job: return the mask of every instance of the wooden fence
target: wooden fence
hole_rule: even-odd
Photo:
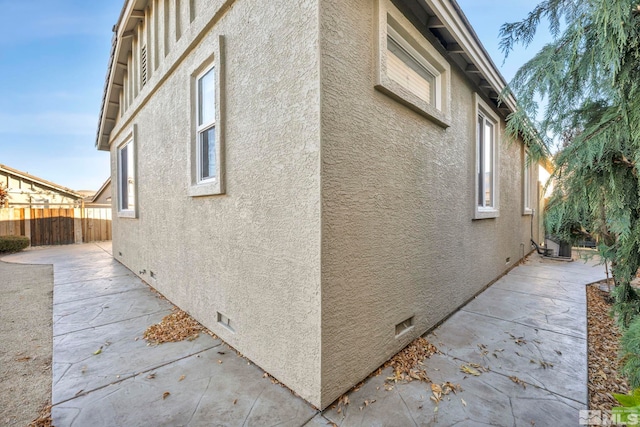
[[[62,208],[58,209],[30,208],[0,208],[0,236],[7,235],[20,235],[30,237],[32,246],[71,244],[75,243],[111,240],[112,236],[111,229],[111,208]]]

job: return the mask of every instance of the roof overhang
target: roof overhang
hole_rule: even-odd
[[[506,117],[516,110],[516,99],[510,94],[503,98],[500,95],[508,85],[479,39],[456,0],[397,0],[406,4],[423,26],[440,42],[452,61],[457,64],[476,85],[485,97],[493,101],[497,109]],[[127,67],[128,55],[131,49],[134,31],[139,22],[144,19],[144,11],[149,0],[126,0],[118,22],[114,29],[114,34],[105,85],[95,146],[100,150],[109,150],[110,135],[116,123],[119,110],[120,92],[123,88],[123,82]]]
[[[103,96],[95,145],[98,150],[109,150],[109,141],[111,132],[115,126],[119,110],[120,92],[123,88],[123,82],[127,67],[128,54],[131,50],[133,39],[134,31],[140,21],[144,19],[144,11],[149,0],[126,0],[117,24],[113,27],[113,34],[112,45],[104,88]]]
[[[499,111],[505,117],[516,110],[516,100],[512,95],[508,95],[504,99],[500,96],[508,85],[470,24],[456,0],[395,0],[405,4],[426,31],[439,41],[451,60],[459,67],[488,99],[492,100]]]

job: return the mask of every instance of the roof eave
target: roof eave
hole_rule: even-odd
[[[103,94],[96,137],[95,146],[98,150],[109,151],[111,129],[107,129],[107,122],[115,122],[115,116],[109,113],[109,102],[115,82],[115,65],[122,46],[123,35],[126,31],[130,19],[137,3],[145,3],[140,0],[126,0],[121,11],[117,24],[113,28],[113,35],[112,44]],[[138,16],[134,19],[141,19]]]
[[[507,87],[507,83],[488,53],[485,49],[456,0],[415,0],[425,4],[434,14],[438,21],[442,23],[471,62],[479,71],[490,88],[498,95],[500,95],[500,103],[502,107],[507,109],[505,116],[512,112],[516,111],[517,105],[515,98],[510,94],[502,99],[502,94]]]

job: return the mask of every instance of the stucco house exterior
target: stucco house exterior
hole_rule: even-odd
[[[84,207],[111,207],[112,203],[112,198],[111,177],[107,178],[98,191],[92,193],[84,198]]]
[[[8,194],[8,198],[6,201],[6,207],[29,208],[66,208],[79,207],[83,198],[81,194],[73,190],[22,171],[0,164],[0,186],[6,190]]]
[[[98,150],[110,150],[113,187],[113,256],[267,372],[317,407],[324,407],[496,279],[530,251],[530,238],[541,241],[538,219],[538,168],[527,165],[527,148],[519,141],[504,141],[505,118],[515,107],[515,100],[496,101],[505,84],[455,0],[271,0],[126,0],[114,37],[96,143]]]

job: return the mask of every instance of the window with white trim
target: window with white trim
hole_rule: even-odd
[[[429,104],[437,108],[441,107],[440,97],[441,89],[441,77],[439,72],[432,66],[389,24],[387,32],[387,73],[390,78],[404,87]]]
[[[224,38],[220,35],[213,45],[213,54],[191,73],[192,87],[192,130],[190,163],[191,179],[189,190],[189,195],[193,197],[216,195],[224,193],[224,157],[223,134],[222,130],[224,105]]]
[[[498,159],[499,119],[489,106],[476,94],[476,123],[475,138],[476,142],[475,187],[475,218],[477,219],[498,217],[498,190],[499,186],[498,173]]]
[[[196,130],[197,136],[197,169],[198,183],[214,179],[216,178],[217,161],[216,158],[216,140],[215,127],[216,123],[215,116],[216,105],[215,98],[215,67],[212,66],[199,76],[197,78],[196,104],[197,106],[197,126]]]
[[[132,137],[117,148],[118,196],[118,214],[122,217],[136,217],[136,180],[135,167],[136,169],[135,149],[133,137]]]
[[[378,0],[379,13],[378,20],[378,52],[376,89],[396,100],[443,127],[448,127],[450,120],[449,94],[450,90],[450,64],[389,0]]]

